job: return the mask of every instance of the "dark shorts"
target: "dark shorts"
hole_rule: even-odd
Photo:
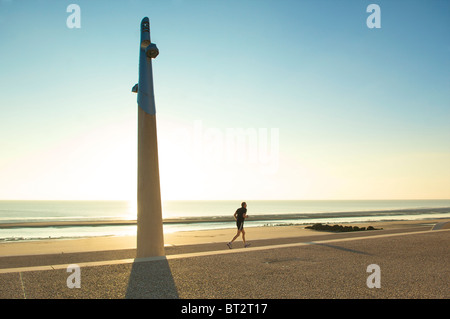
[[[244,222],[243,220],[238,220],[236,221],[237,229],[239,230],[243,230]]]

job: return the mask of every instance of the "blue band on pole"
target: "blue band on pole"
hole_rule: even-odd
[[[152,63],[151,59],[155,57],[160,53],[155,44],[151,43],[150,36],[150,31],[149,20],[146,16],[141,23],[141,40],[140,45],[139,68],[139,79],[138,86],[133,88],[133,92],[137,92],[137,102],[139,107],[144,110],[147,114],[154,115],[156,114],[154,94],[152,70]]]

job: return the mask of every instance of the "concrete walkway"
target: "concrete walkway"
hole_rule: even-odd
[[[450,298],[450,292],[450,250],[449,245],[450,233],[448,229],[431,231],[429,226],[388,230],[347,233],[326,233],[307,236],[252,241],[251,248],[243,249],[237,241],[231,251],[222,243],[212,243],[167,247],[166,257],[135,260],[135,249],[129,249],[49,255],[0,257],[0,298],[51,298],[186,298],[190,299],[243,298],[271,299],[284,298],[298,299],[311,298]],[[74,285],[76,273],[66,271],[71,263],[79,266],[80,288],[69,288],[68,283]],[[378,265],[379,272],[368,271],[369,265]],[[381,288],[369,288],[377,279]]]

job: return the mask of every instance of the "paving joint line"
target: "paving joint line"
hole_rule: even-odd
[[[19,272],[19,277],[21,284],[23,295],[24,299],[27,299],[25,289],[23,280],[22,276],[22,272]]]

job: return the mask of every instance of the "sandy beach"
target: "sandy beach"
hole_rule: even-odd
[[[136,249],[136,236],[111,236],[109,237],[96,237],[77,239],[57,239],[17,242],[0,243],[0,256],[18,256],[71,253],[129,249]],[[166,247],[175,246],[204,244],[209,243],[227,243],[236,233],[235,227],[226,229],[190,231],[183,231],[165,234],[164,238]],[[280,226],[258,227],[250,227],[246,228],[246,237],[249,242],[253,240],[260,240],[323,235],[330,232],[318,231],[305,229],[306,225],[299,226]],[[348,224],[355,226],[366,227],[370,225],[376,228],[389,229],[397,229],[413,227],[421,227],[425,226],[431,228],[436,224],[445,220],[436,220],[404,221],[375,222]],[[236,241],[237,246],[243,241],[239,237]]]

